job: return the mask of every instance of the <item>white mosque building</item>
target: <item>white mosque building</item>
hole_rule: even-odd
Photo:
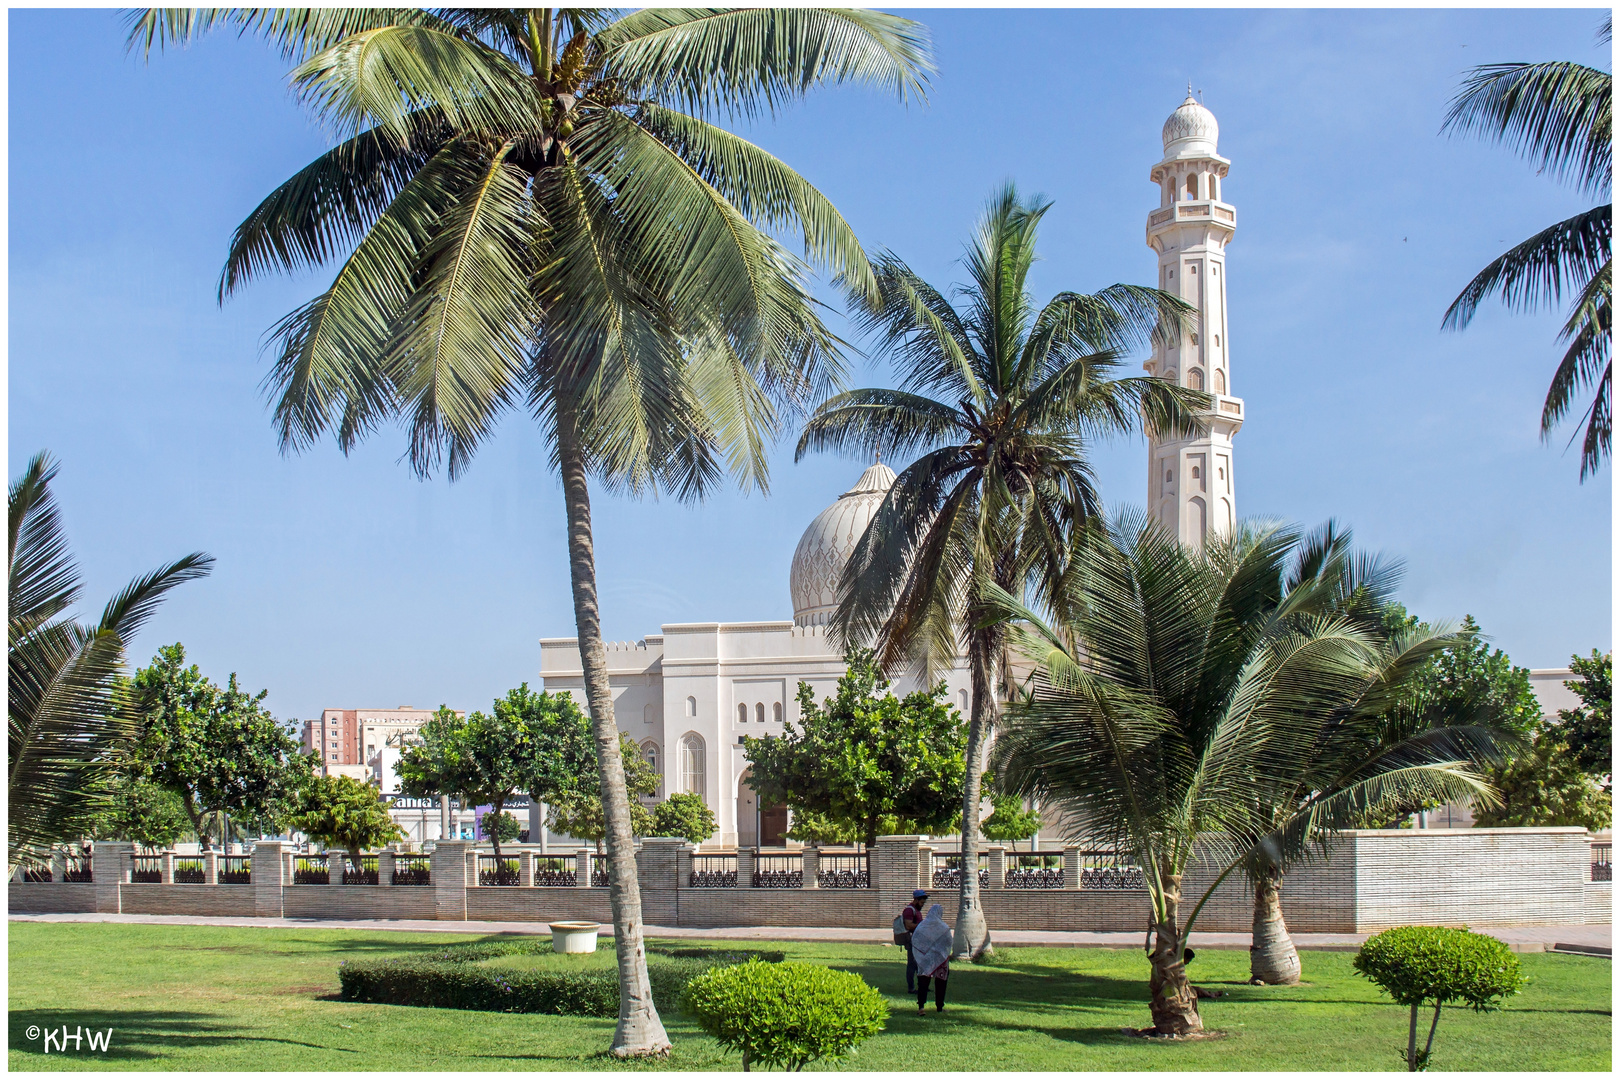
[[[808,682],[819,700],[832,694],[843,671],[842,656],[826,635],[842,569],[896,476],[889,467],[876,463],[810,523],[797,546],[790,569],[792,621],[670,624],[636,642],[608,644],[607,659],[618,727],[633,737],[664,778],[660,797],[679,790],[699,794],[716,815],[719,831],[705,847],[781,846],[787,826],[786,810],[759,806],[750,785],[741,737],[781,733],[786,720],[797,720],[797,683]],[[1150,441],[1148,506],[1187,544],[1201,544],[1208,530],[1229,531],[1234,523],[1232,437],[1243,423],[1242,400],[1232,396],[1226,304],[1225,249],[1235,230],[1235,208],[1221,199],[1220,185],[1230,163],[1217,155],[1218,126],[1213,115],[1190,95],[1163,125],[1164,158],[1149,173],[1160,190],[1160,206],[1147,217],[1147,244],[1159,255],[1159,286],[1191,303],[1199,314],[1182,340],[1156,346],[1145,366],[1148,373],[1215,393],[1214,427],[1206,437]],[[583,703],[582,671],[576,638],[541,639],[541,676],[546,691],[570,690]],[[944,675],[952,702],[967,712],[970,679],[965,662]],[[897,695],[916,689],[914,678],[895,679]]]

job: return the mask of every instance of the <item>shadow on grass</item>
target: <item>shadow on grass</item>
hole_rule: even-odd
[[[171,1055],[178,1044],[190,1047],[211,1047],[248,1042],[270,1043],[359,1054],[350,1048],[257,1034],[215,1014],[177,1010],[158,1011],[71,1009],[35,1009],[11,1011],[8,1015],[9,1049],[41,1059],[54,1055],[70,1055],[80,1059],[115,1060],[148,1060]],[[106,1052],[93,1050],[84,1041],[75,1046],[71,1036],[66,1042],[72,1049],[58,1050],[53,1042],[48,1051],[43,1032],[61,1032],[65,1029],[71,1034],[78,1031],[112,1032]]]

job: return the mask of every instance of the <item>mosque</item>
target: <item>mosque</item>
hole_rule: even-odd
[[[618,727],[633,737],[664,779],[659,797],[679,791],[699,794],[716,815],[719,831],[705,847],[781,847],[788,822],[784,808],[761,807],[751,788],[742,737],[780,734],[786,720],[797,720],[797,683],[807,682],[820,700],[832,694],[843,671],[842,656],[826,635],[842,569],[896,476],[888,466],[875,463],[809,524],[794,553],[790,573],[792,621],[667,624],[638,642],[608,644],[607,656]],[[1218,126],[1214,116],[1190,94],[1162,126],[1164,157],[1149,171],[1161,203],[1147,218],[1146,241],[1158,256],[1158,287],[1183,298],[1198,312],[1181,340],[1156,344],[1144,366],[1148,373],[1214,394],[1211,431],[1204,437],[1150,440],[1147,506],[1186,544],[1199,545],[1210,531],[1229,532],[1235,520],[1232,438],[1243,422],[1243,401],[1231,395],[1224,252],[1235,230],[1235,208],[1220,197],[1229,162],[1217,154]],[[583,702],[583,677],[576,638],[541,639],[541,675],[546,691],[570,690]],[[969,702],[969,677],[965,661],[943,675],[952,701],[965,713]],[[897,695],[916,689],[913,677],[895,679]]]

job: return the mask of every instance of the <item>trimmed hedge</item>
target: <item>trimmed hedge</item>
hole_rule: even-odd
[[[610,1018],[618,1016],[618,978],[616,969],[560,972],[480,966],[475,962],[505,956],[551,952],[550,940],[514,940],[456,945],[421,956],[402,959],[347,961],[340,964],[340,997],[347,1001],[427,1007]],[[762,954],[685,949],[648,957],[648,971],[655,1004],[663,1011],[676,1006],[688,982],[715,967],[761,958]]]

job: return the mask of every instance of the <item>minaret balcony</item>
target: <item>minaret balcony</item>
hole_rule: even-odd
[[[1204,222],[1215,221],[1235,228],[1235,209],[1232,205],[1212,200],[1179,202],[1153,211],[1148,218],[1149,228],[1167,224],[1171,222]]]

